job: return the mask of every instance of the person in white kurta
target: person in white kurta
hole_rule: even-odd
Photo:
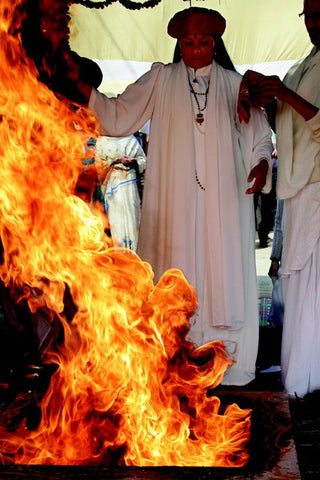
[[[320,291],[318,281],[320,277],[320,100],[320,6],[319,0],[305,0],[304,7],[305,24],[314,47],[309,55],[291,68],[282,82],[276,77],[261,77],[256,86],[251,86],[251,93],[257,90],[255,103],[266,104],[276,96],[278,100],[276,123],[278,155],[278,172],[277,193],[279,198],[284,200],[284,241],[282,261],[282,271],[283,293],[285,308],[283,326],[281,361],[282,379],[285,391],[290,395],[304,396],[308,393],[320,388]]]
[[[237,114],[237,102],[241,75],[220,65],[216,46],[225,26],[225,21],[219,13],[212,10],[194,7],[175,14],[168,27],[169,35],[178,38],[183,58],[177,63],[167,64],[155,63],[150,70],[116,98],[109,98],[94,89],[90,90],[89,106],[99,119],[103,133],[112,136],[127,135],[137,130],[150,119],[150,132],[138,248],[139,256],[151,264],[157,281],[165,271],[171,268],[179,268],[197,291],[199,307],[191,322],[188,338],[198,346],[217,339],[226,341],[227,350],[235,361],[225,374],[222,384],[245,385],[255,378],[255,364],[258,346],[258,300],[255,261],[255,225],[252,194],[265,185],[268,171],[267,191],[271,185],[271,130],[264,115],[258,110],[253,111],[248,124],[240,123]],[[199,109],[194,95],[190,91],[190,84],[197,90],[204,120],[200,124],[195,120]]]

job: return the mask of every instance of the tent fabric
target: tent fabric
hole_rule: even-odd
[[[177,12],[188,7],[190,3],[182,0],[164,0],[153,8],[137,10],[128,10],[117,2],[103,9],[90,9],[80,5],[72,5],[70,13],[70,47],[81,55],[95,60],[101,67],[104,77],[99,90],[110,95],[120,93],[129,84],[150,68],[151,64],[156,61],[167,63],[172,61],[175,42],[167,33],[167,26],[171,17]],[[192,0],[192,6],[211,8],[217,10],[225,17],[227,25],[223,38],[230,56],[240,73],[249,68],[268,74],[277,74],[282,78],[292,64],[297,60],[305,56],[311,49],[310,41],[304,25],[303,17],[299,18],[299,14],[303,9],[303,0],[206,0],[200,1]]]

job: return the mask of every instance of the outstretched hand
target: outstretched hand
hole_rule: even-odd
[[[269,166],[268,165],[268,161],[264,159],[262,160],[261,160],[259,164],[254,167],[249,174],[247,181],[250,183],[254,181],[253,185],[249,188],[246,190],[246,194],[252,194],[261,191],[264,186],[266,182],[267,174]]]

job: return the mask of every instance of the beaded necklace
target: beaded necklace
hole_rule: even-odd
[[[194,98],[197,106],[198,112],[195,116],[195,121],[198,131],[202,134],[206,133],[200,129],[204,121],[204,116],[202,112],[206,109],[207,105],[209,88],[210,84],[210,79],[209,79],[207,88],[206,88],[205,92],[196,92],[193,87],[191,83],[190,78],[188,78],[189,85],[190,87],[190,91]],[[194,169],[196,183],[202,191],[205,191],[206,189],[202,184],[199,179],[196,164]],[[202,108],[201,107],[198,97],[204,97],[204,104]],[[198,84],[196,77],[192,82]],[[192,102],[192,106],[194,106],[193,104]]]
[[[195,171],[195,178],[198,185],[204,192],[206,189],[201,183],[198,177],[197,170],[196,168]]]
[[[205,92],[195,92],[195,91],[190,81],[190,79],[188,79],[189,84],[190,88],[190,91],[193,95],[195,99],[197,106],[198,112],[196,115],[195,120],[197,124],[201,125],[204,121],[204,116],[202,112],[206,109],[207,105],[209,88],[210,84],[210,80],[209,79],[208,85]],[[204,96],[205,98],[204,104],[202,108],[200,107],[200,103],[198,97],[199,96]]]

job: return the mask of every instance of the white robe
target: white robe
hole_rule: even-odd
[[[283,327],[281,360],[282,374],[282,381],[286,392],[292,395],[296,394],[301,397],[307,393],[320,388],[320,295],[319,291],[320,263],[320,111],[307,122],[287,104],[281,104],[277,113],[278,179],[277,191],[280,198],[285,199],[284,242],[282,264],[282,277],[285,308]],[[310,55],[295,65],[288,73],[284,80],[287,86],[316,106],[320,107],[320,51],[316,54],[314,48]]]
[[[137,173],[135,169],[132,165],[114,164],[114,162],[125,157],[129,158],[136,161],[138,170],[140,174],[144,173],[146,165],[146,156],[138,141],[134,135],[123,137],[116,137],[98,136],[96,146],[96,157],[101,159],[101,161],[110,167],[108,172],[102,183],[101,188],[105,203],[105,208],[110,225],[112,238],[115,245],[120,245],[135,251],[137,247],[141,212],[141,203],[138,188],[138,182]]]
[[[93,90],[89,105],[96,113],[106,134],[114,136],[127,134],[138,129],[151,118],[150,135],[139,238],[138,254],[152,265],[156,281],[168,268],[179,268],[197,291],[199,306],[197,314],[191,321],[190,339],[198,346],[215,339],[226,340],[228,350],[233,356],[236,363],[227,370],[223,384],[244,385],[254,379],[258,340],[258,300],[254,252],[255,228],[252,196],[245,195],[248,173],[263,158],[271,160],[272,145],[270,138],[270,129],[264,116],[253,109],[250,123],[240,125],[237,115],[237,99],[241,77],[238,73],[225,70],[214,62],[211,69],[207,108],[205,112],[205,134],[200,138],[195,132],[196,127],[191,99],[187,68],[182,61],[177,64],[154,64],[152,69],[116,99],[109,99]],[[200,159],[202,163],[201,175],[206,191],[201,190],[195,179],[195,167],[199,168]],[[268,178],[268,189],[271,183],[271,174]]]

